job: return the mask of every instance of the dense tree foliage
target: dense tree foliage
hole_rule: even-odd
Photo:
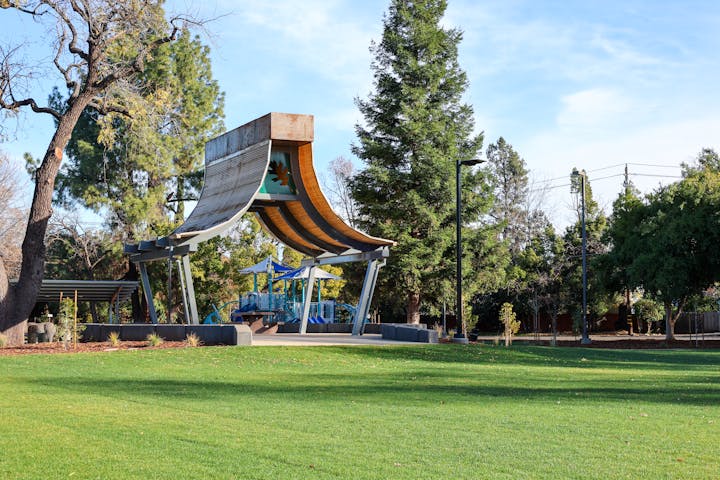
[[[133,114],[131,86],[136,75],[143,71],[147,62],[161,46],[174,41],[181,28],[181,19],[166,20],[160,2],[147,0],[134,2],[98,1],[72,1],[29,0],[0,2],[0,9],[12,9],[29,16],[46,26],[49,31],[57,33],[48,56],[56,69],[60,79],[70,92],[62,110],[43,105],[31,96],[26,96],[24,80],[34,73],[22,60],[22,49],[18,47],[0,49],[0,113],[3,119],[17,115],[20,109],[27,108],[36,113],[47,113],[57,120],[57,127],[35,174],[35,188],[22,248],[22,261],[18,283],[13,288],[9,284],[4,266],[0,261],[0,332],[4,332],[11,343],[22,343],[25,320],[32,309],[43,278],[46,255],[45,235],[52,212],[52,199],[56,177],[62,162],[63,152],[81,114],[89,107],[102,113],[119,112]]]
[[[612,251],[603,261],[617,272],[623,272],[628,286],[632,288],[642,288],[648,295],[661,301],[665,309],[667,338],[672,340],[676,322],[691,297],[700,294],[720,280],[720,258],[717,247],[720,237],[720,162],[716,153],[711,150],[702,150],[695,165],[685,166],[682,180],[656,190],[641,201],[633,200],[625,203],[614,212],[612,226],[608,235],[612,244]]]
[[[370,47],[375,57],[371,67],[374,75],[374,90],[367,99],[356,102],[366,122],[356,127],[358,141],[352,151],[365,162],[365,168],[352,179],[351,189],[358,208],[358,224],[372,234],[397,241],[388,264],[384,269],[379,290],[386,301],[402,302],[405,306],[407,322],[419,322],[421,300],[435,301],[452,298],[451,289],[454,266],[455,167],[457,162],[476,158],[482,145],[482,135],[473,134],[473,109],[461,99],[469,83],[458,63],[458,45],[462,38],[461,31],[444,27],[440,24],[448,3],[443,0],[393,0],[385,17],[381,42]],[[474,224],[488,208],[488,195],[483,190],[483,174],[463,168],[462,177],[464,210],[463,218],[467,224]],[[484,251],[484,230],[467,233],[469,257]]]
[[[136,86],[141,95],[136,101],[143,114],[130,117],[118,115],[102,116],[90,108],[84,111],[67,146],[68,159],[58,178],[58,200],[65,205],[77,202],[105,216],[109,225],[127,240],[136,240],[150,236],[167,234],[170,227],[184,220],[184,202],[197,196],[205,142],[223,130],[223,95],[212,75],[208,48],[184,29],[173,44],[162,46],[136,81]],[[56,92],[54,103],[63,103]]]

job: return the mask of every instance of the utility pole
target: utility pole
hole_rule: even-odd
[[[581,344],[590,344],[591,342],[588,334],[587,321],[587,241],[585,215],[586,206],[585,201],[586,174],[584,170],[580,172],[575,168],[572,173],[572,180],[573,190],[577,192],[578,184],[581,197],[581,207],[582,263],[582,335]]]

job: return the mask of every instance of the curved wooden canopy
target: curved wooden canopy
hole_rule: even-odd
[[[294,249],[313,257],[325,254],[342,254],[350,252],[366,252],[393,245],[393,241],[370,236],[349,226],[333,210],[322,192],[314,169],[312,155],[313,117],[309,115],[270,113],[210,141],[206,145],[205,182],[197,205],[186,221],[169,236],[170,244],[177,246],[198,243],[223,233],[247,211],[255,212],[261,224],[277,239]]]

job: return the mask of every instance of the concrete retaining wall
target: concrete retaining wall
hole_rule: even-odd
[[[252,345],[252,332],[247,325],[239,324],[217,325],[143,324],[99,324],[87,323],[83,332],[81,342],[106,342],[111,332],[118,332],[121,340],[126,341],[143,341],[151,334],[156,334],[167,341],[184,341],[189,333],[195,333],[204,345]]]
[[[412,342],[429,343],[439,343],[437,330],[431,329],[426,329],[425,324],[381,324],[381,334],[383,339]]]

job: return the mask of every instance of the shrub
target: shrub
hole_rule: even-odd
[[[513,311],[513,304],[505,302],[502,306],[500,312],[500,320],[504,327],[504,331],[505,345],[506,347],[512,344],[512,336],[518,332],[520,327],[520,322],[516,319],[516,315]]]
[[[0,348],[2,348],[6,346],[8,342],[7,341],[7,337],[4,335],[0,333]]]
[[[191,333],[186,336],[186,342],[187,346],[192,347],[197,347],[202,345],[202,343],[199,336],[195,333]]]
[[[111,346],[115,347],[119,346],[120,342],[120,337],[119,332],[115,331],[111,331],[107,339]]]
[[[70,344],[75,342],[78,340],[85,328],[85,325],[81,324],[76,324],[75,319],[75,304],[72,298],[67,297],[62,300],[59,311],[56,336],[57,334],[57,339],[63,343],[66,349],[68,348]]]
[[[148,335],[146,339],[148,343],[148,346],[153,347],[161,345],[163,343],[163,339],[157,334],[153,333]]]

